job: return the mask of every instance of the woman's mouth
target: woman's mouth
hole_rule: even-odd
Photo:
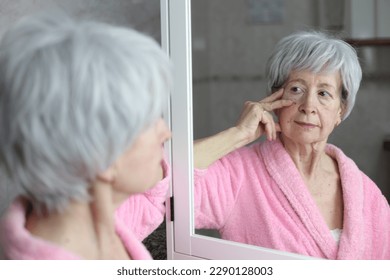
[[[310,129],[318,127],[318,125],[312,123],[297,121],[295,121],[296,124],[301,127],[305,129]]]

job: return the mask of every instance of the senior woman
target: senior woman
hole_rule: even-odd
[[[337,147],[327,143],[329,135],[350,113],[354,105],[362,74],[356,53],[352,47],[343,41],[322,32],[297,32],[282,39],[276,46],[268,62],[267,69],[269,90],[271,95],[258,102],[246,102],[236,125],[215,135],[195,142],[195,195],[196,227],[217,229],[224,239],[327,259],[390,259],[390,212],[388,203],[376,185]],[[247,145],[265,134],[268,140]],[[273,120],[272,111],[277,115],[278,123]]]
[[[0,45],[0,187],[2,214],[0,225],[0,244],[5,259],[151,259],[150,255],[140,241],[161,223],[165,209],[163,205],[168,187],[168,168],[163,160],[162,145],[170,136],[170,132],[161,116],[171,85],[171,68],[169,59],[154,40],[134,30],[91,21],[77,22],[64,15],[42,15],[30,17],[21,21],[4,35]]]

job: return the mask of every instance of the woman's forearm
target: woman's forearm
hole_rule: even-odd
[[[291,106],[294,102],[290,100],[285,100],[281,99],[285,90],[281,89],[271,95],[258,102],[252,102],[248,101],[244,103],[244,106],[236,126],[230,128],[212,136],[194,141],[194,162],[195,168],[204,169],[216,161],[229,153],[254,141],[264,134],[266,134],[268,139],[271,140],[276,139],[276,134],[280,129],[279,125],[276,124],[270,111],[284,107]]]
[[[242,133],[236,127],[232,127],[219,133],[212,136],[200,139],[194,141],[194,164],[195,168],[201,169],[205,169],[213,163],[224,156],[233,151],[249,143],[246,136]]]

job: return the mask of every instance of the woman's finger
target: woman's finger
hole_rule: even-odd
[[[264,103],[262,104],[264,109],[268,111],[273,111],[273,110],[285,107],[290,106],[295,103],[293,102],[295,101],[284,99],[283,100],[279,100],[272,102]]]
[[[276,132],[281,132],[281,128],[279,123],[276,122],[275,124],[275,128]]]
[[[266,135],[268,140],[272,140],[272,126],[270,122],[266,122],[268,123],[265,123],[265,129]]]
[[[284,90],[283,88],[282,88],[277,91],[273,93],[269,96],[268,96],[260,101],[258,101],[262,103],[265,102],[272,102],[279,99],[283,96]]]
[[[264,110],[261,122],[264,126],[264,129],[268,140],[272,140],[276,138],[276,133],[274,121],[272,116],[269,112],[265,111]]]

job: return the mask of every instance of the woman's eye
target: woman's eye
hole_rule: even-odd
[[[329,92],[325,91],[320,91],[318,94],[322,97],[331,97],[331,94]]]
[[[298,87],[294,87],[296,86],[290,88],[290,92],[295,93],[301,93],[302,91],[302,89]]]

